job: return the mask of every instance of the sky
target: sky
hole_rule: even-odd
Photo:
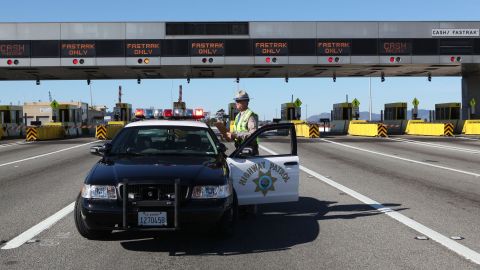
[[[2,14],[0,22],[63,22],[76,21],[81,22],[130,21],[330,21],[480,21],[480,0],[437,1],[405,0],[396,2],[383,0],[291,1],[253,1],[249,0],[235,1],[180,0],[172,1],[157,0],[153,1],[95,0],[70,1],[60,0],[18,0],[2,2]],[[118,86],[122,86],[124,95],[122,101],[134,104],[134,108],[150,107],[161,108],[169,108],[178,97],[178,85],[183,84],[183,98],[189,108],[201,107],[208,111],[214,112],[222,108],[227,110],[227,104],[232,101],[233,95],[238,88],[245,89],[252,98],[250,106],[263,120],[279,116],[281,103],[290,102],[292,95],[303,102],[302,113],[303,117],[330,111],[333,103],[337,103],[356,98],[360,101],[360,111],[368,111],[369,103],[369,78],[337,78],[335,83],[329,78],[290,78],[287,84],[284,79],[241,79],[238,86],[233,79],[192,79],[189,84],[184,80],[142,80],[142,84],[137,84],[136,80],[96,80],[91,83],[92,100],[94,105],[106,105],[111,109],[117,100]],[[379,114],[385,103],[396,102],[409,102],[409,108],[414,97],[420,100],[419,108],[434,109],[434,104],[446,102],[461,102],[461,77],[434,77],[430,83],[425,77],[413,78],[387,78],[383,83],[377,78],[371,78],[372,104],[372,111]],[[56,101],[84,101],[90,103],[90,88],[85,81],[42,81],[38,87],[34,81],[23,81],[15,82],[1,81],[0,86],[0,104],[15,104],[32,101],[48,101],[48,91]]]

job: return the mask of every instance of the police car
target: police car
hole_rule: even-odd
[[[127,124],[111,142],[97,148],[91,147],[91,153],[102,157],[89,172],[76,202],[74,215],[76,227],[81,235],[89,239],[105,238],[114,230],[177,230],[192,225],[205,225],[226,236],[232,233],[239,207],[270,203],[297,201],[299,184],[299,163],[294,125],[290,124],[280,124],[265,126],[259,129],[228,157],[225,153],[227,147],[221,143],[207,124],[197,121],[147,120]],[[267,152],[263,155],[253,156],[253,152],[249,145],[260,136],[260,143],[266,139],[261,135],[273,130],[282,130],[287,131],[288,136],[282,136],[280,140],[289,141],[290,148],[279,153]]]

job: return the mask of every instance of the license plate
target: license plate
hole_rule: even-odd
[[[167,213],[165,212],[138,212],[138,225],[141,226],[167,226]]]

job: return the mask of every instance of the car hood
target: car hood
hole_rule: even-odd
[[[182,185],[219,185],[224,184],[228,176],[228,169],[224,158],[218,157],[194,156],[142,156],[140,157],[111,157],[105,158],[98,162],[91,171],[86,180],[86,184],[95,184],[102,185],[123,183],[126,179],[129,183],[171,183],[176,179],[180,179]]]

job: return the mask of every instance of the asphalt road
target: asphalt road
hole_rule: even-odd
[[[261,206],[256,217],[238,221],[234,237],[227,239],[218,239],[208,233],[200,231],[154,234],[117,232],[107,241],[90,241],[83,238],[76,232],[72,212],[50,228],[37,235],[31,242],[10,250],[0,249],[0,269],[113,269],[141,268],[146,269],[223,269],[227,268],[278,269],[476,269],[480,267],[449,248],[433,240],[416,240],[424,234],[387,214],[376,210],[367,204],[310,173],[300,172],[300,198],[299,202]],[[476,138],[451,138],[398,136],[387,139],[339,136],[320,139],[299,139],[298,146],[301,165],[326,179],[350,189],[379,203],[443,236],[460,236],[465,239],[454,242],[480,253],[480,165],[480,141]],[[0,147],[0,241],[10,240],[74,201],[87,172],[99,158],[88,153],[94,139],[72,139],[68,140],[15,145]],[[272,151],[285,152],[289,146],[282,140],[263,139],[261,145]]]

